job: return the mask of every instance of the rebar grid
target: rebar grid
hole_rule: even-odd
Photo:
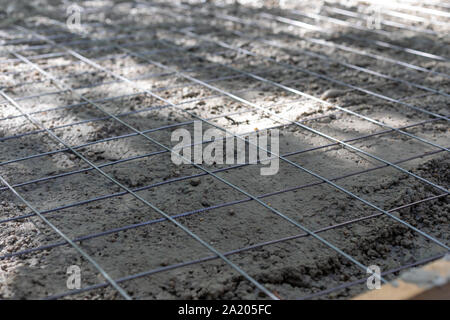
[[[65,240],[30,249],[17,251],[0,256],[0,259],[7,259],[69,244],[73,246],[103,274],[108,282],[50,296],[51,300],[112,285],[126,298],[130,297],[118,284],[134,279],[208,261],[219,258],[236,270],[255,286],[272,299],[279,299],[278,295],[268,289],[242,268],[227,258],[231,255],[273,244],[310,236],[326,245],[354,263],[364,271],[367,267],[335,245],[317,234],[327,231],[385,215],[428,239],[448,251],[449,247],[443,242],[392,214],[396,211],[433,200],[445,198],[448,194],[447,188],[400,167],[401,163],[449,151],[448,146],[443,146],[405,131],[406,129],[449,120],[446,116],[403,102],[414,97],[390,98],[368,90],[371,86],[359,87],[304,69],[261,56],[250,51],[230,45],[224,42],[196,34],[189,26],[183,29],[163,30],[185,36],[209,41],[226,49],[241,53],[308,74],[348,87],[350,92],[360,91],[420,112],[433,118],[398,127],[393,127],[344,107],[323,100],[289,86],[294,80],[281,83],[264,77],[274,72],[269,69],[259,73],[248,72],[242,69],[209,60],[165,39],[152,41],[167,45],[168,49],[150,51],[126,49],[149,45],[144,41],[117,43],[107,46],[122,51],[116,57],[134,56],[165,71],[136,78],[128,78],[99,64],[103,59],[85,57],[79,52],[90,52],[91,47],[83,50],[70,48],[79,44],[95,45],[101,41],[86,39],[66,41],[67,36],[43,35],[19,26],[19,30],[49,44],[32,46],[26,50],[63,49],[62,56],[73,56],[76,60],[69,63],[85,64],[112,76],[116,80],[75,88],[61,82],[73,75],[59,78],[46,71],[53,67],[39,67],[39,59],[55,57],[55,53],[25,57],[17,51],[9,51],[14,58],[3,61],[20,61],[43,75],[59,89],[55,94],[69,92],[83,102],[28,112],[21,107],[19,101],[40,98],[47,93],[22,97],[13,97],[4,91],[0,91],[5,100],[19,111],[19,115],[4,117],[0,121],[26,118],[41,129],[0,138],[0,143],[42,133],[47,134],[63,145],[61,149],[3,161],[0,166],[11,164],[66,152],[71,152],[90,167],[17,183],[9,183],[0,177],[5,186],[0,188],[0,192],[10,190],[31,209],[31,213],[0,220],[0,224],[38,216]],[[137,188],[130,188],[106,173],[102,168],[139,159],[147,158],[175,151],[156,139],[151,137],[147,133],[190,125],[197,121],[201,121],[251,145],[242,137],[249,133],[237,134],[211,121],[217,119],[254,112],[254,108],[271,118],[277,125],[265,129],[298,127],[328,139],[330,143],[307,149],[278,154],[261,147],[256,146],[270,155],[269,159],[276,157],[290,165],[315,177],[318,181],[267,193],[255,195],[221,177],[218,173],[245,167],[251,164],[236,165],[213,170],[197,164],[186,158],[192,166],[204,172],[155,183]],[[114,280],[88,255],[76,243],[124,231],[163,222],[170,221],[212,252],[212,256],[138,273]],[[251,201],[255,201],[304,232],[300,234],[257,244],[222,253],[176,219]],[[319,185],[329,185],[379,212],[373,214],[315,230],[311,230],[261,199],[280,194],[312,187]],[[43,215],[93,202],[115,198],[128,193],[162,215],[163,217],[70,239],[46,219]],[[335,181],[389,167],[393,168],[439,190],[440,194],[429,197],[387,210],[382,208],[339,185]],[[162,210],[141,196],[137,192],[203,176],[210,176],[243,194],[245,198],[172,215]],[[22,187],[53,180],[90,171],[96,171],[124,190],[47,210],[36,210],[16,189]],[[286,158],[293,155],[304,154],[335,146],[341,146],[383,163],[372,168],[332,177],[325,177]],[[310,99],[337,110],[329,114],[293,121],[269,109],[286,103],[274,103],[265,108],[244,98],[240,94],[275,87],[302,96],[288,102],[295,103]],[[389,161],[365,151],[349,143],[395,132],[439,149],[397,161]],[[154,152],[97,165],[76,150],[100,143],[128,138],[133,136],[140,136],[162,148]],[[337,114],[347,114],[358,117],[385,128],[385,130],[344,140],[336,138],[305,124]],[[52,131],[109,119],[113,120],[135,132],[128,134],[110,137],[72,147]],[[145,112],[172,108],[195,119],[141,131],[120,118]],[[40,113],[92,106],[107,115],[48,128],[32,116]],[[249,106],[242,111],[205,118],[183,108],[185,104],[213,99],[218,97],[237,101]],[[133,111],[114,114],[103,108],[99,103],[143,94],[165,103]],[[122,83],[132,86],[137,93],[91,100],[75,90],[113,84]],[[156,94],[156,92],[179,88],[191,88],[195,86],[209,89],[216,94],[177,103]],[[212,66],[181,70],[177,70],[157,61],[161,52],[180,52],[183,56],[178,60],[187,61],[193,56]],[[435,94],[444,97],[449,97],[446,92],[348,63],[340,63],[346,67],[397,82],[403,83],[428,92],[417,96],[429,96]],[[187,79],[189,84],[169,86],[148,90],[135,82],[140,78],[157,78],[166,76]],[[223,90],[219,87],[222,80],[250,78],[260,83],[261,87],[234,91]],[[444,57],[408,48],[403,48],[377,40],[374,44],[398,49],[423,58],[449,61]],[[221,67],[230,71],[230,75],[207,79],[199,79],[194,72]],[[443,73],[435,72],[395,59],[397,64],[434,75],[450,77]],[[442,256],[437,256],[384,272],[383,276]],[[343,285],[336,288],[329,289],[304,297],[309,298],[347,287]],[[235,30],[234,35],[252,41],[267,40],[248,36]],[[311,52],[306,55],[332,61],[329,57]],[[201,51],[210,46],[202,44],[190,47]],[[160,12],[165,11],[165,5],[152,3]],[[189,17],[170,12],[169,16],[185,19]],[[387,61],[390,59],[371,54],[364,55]],[[224,51],[216,50],[208,54],[220,56]],[[232,21],[241,18],[218,14]],[[121,40],[119,36],[107,40],[114,41]],[[361,280],[352,282],[348,286],[359,284]],[[199,144],[207,144],[213,140],[203,141]],[[277,17],[277,21],[283,21],[284,17]],[[335,23],[335,18],[326,18]],[[53,41],[63,39],[61,43]],[[259,133],[262,129],[254,129]]]
[[[250,197],[271,211],[314,237],[354,263],[362,269],[367,271],[367,267],[362,264],[332,244],[289,217],[235,185],[187,159],[193,165],[209,174],[240,192]],[[325,178],[287,159],[257,145],[255,146],[308,173],[315,177],[320,179],[338,189],[369,206],[385,214],[398,222],[419,233],[428,239],[448,250],[450,249],[443,243],[382,209]],[[318,131],[305,126],[297,122],[291,122],[297,125],[332,140],[370,156],[377,160],[384,162],[394,167],[399,170],[409,174],[447,193],[447,190],[429,181],[411,173],[396,165],[369,154],[352,146],[335,139]],[[179,72],[176,73],[182,77],[201,84],[215,91],[223,93],[236,100],[271,114],[283,120],[287,120],[272,112],[270,112],[246,100],[207,84],[202,81]],[[82,56],[70,49],[65,49],[73,56],[95,67],[129,83],[134,84],[131,80],[110,71]],[[172,150],[142,133],[132,126],[109,113],[97,105],[94,104],[99,110],[110,115],[119,122],[142,135],[149,140],[170,151]],[[245,141],[245,139],[230,132],[186,110],[182,109],[180,110],[198,119],[222,130],[225,132]],[[158,99],[169,103],[178,108],[178,106],[148,90],[145,90],[146,93]],[[147,61],[157,66],[167,70],[171,69],[159,63],[143,58]],[[35,68],[53,80],[57,81],[54,77],[34,65]],[[30,61],[14,52],[14,55],[20,58],[28,64],[33,65]],[[117,46],[133,55],[138,55],[126,49],[119,46]],[[86,101],[90,101],[81,95],[79,97]],[[254,283],[254,279],[248,279]],[[47,41],[53,42],[51,39]],[[46,37],[42,36],[43,40]]]

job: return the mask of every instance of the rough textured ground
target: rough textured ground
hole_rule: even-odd
[[[281,8],[270,2],[237,5],[229,3],[195,5],[189,10],[165,4],[148,7],[118,0],[111,10],[114,1],[87,1],[82,4],[85,9],[81,16],[85,34],[71,34],[67,31],[65,6],[58,1],[45,1],[39,6],[15,1],[13,6],[2,6],[9,23],[0,24],[0,38],[4,40],[0,64],[0,87],[28,113],[72,147],[89,144],[76,150],[126,187],[139,190],[138,194],[168,214],[192,213],[176,219],[222,253],[300,234],[302,230],[252,200],[227,206],[221,205],[247,197],[211,176],[185,177],[203,172],[189,165],[175,166],[167,152],[144,157],[162,148],[113,120],[69,91],[60,92],[55,82],[5,50],[24,50],[19,53],[102,108],[141,131],[167,126],[171,127],[149,132],[147,136],[171,147],[171,132],[180,127],[171,125],[184,122],[183,128],[194,129],[189,111],[237,134],[277,126],[280,130],[280,154],[304,150],[288,159],[334,182],[386,211],[445,193],[384,163],[338,144],[307,129],[283,121],[172,73],[177,69],[294,121],[340,140],[349,140],[376,133],[380,134],[348,142],[355,147],[400,166],[446,189],[450,183],[450,159],[447,152],[333,107],[339,106],[397,128],[417,124],[404,131],[448,148],[448,122],[373,95],[378,94],[448,117],[448,97],[342,65],[348,63],[444,92],[450,92],[450,78],[304,40],[317,38],[449,75],[449,63],[350,40],[348,35],[380,40],[446,57],[450,56],[445,18],[434,24],[416,23],[409,25],[438,32],[438,36],[389,27],[390,37],[294,15],[292,7],[311,13],[319,12],[316,6],[286,2]],[[210,252],[169,221],[160,221],[161,215],[104,177],[68,150],[11,164],[9,160],[65,148],[25,118],[4,99],[0,103],[0,175],[13,185],[79,170],[83,171],[15,187],[19,193],[63,232],[73,239],[149,221],[153,223],[78,242],[115,280],[152,269],[158,272],[120,284],[133,298],[166,299],[266,299],[247,280],[219,259],[177,268],[173,265],[211,256]],[[61,242],[61,238],[36,216],[9,221],[32,211],[7,189],[0,187],[0,298],[40,298],[66,292],[67,266],[81,266],[83,288],[105,281],[72,247],[65,245],[9,257],[22,251]],[[228,258],[281,298],[298,299],[366,277],[365,271],[309,235],[232,254]],[[377,211],[288,163],[280,162],[279,174],[261,177],[259,164],[221,171],[217,175],[256,196],[287,189],[295,190],[261,198],[265,202],[312,231],[375,214]],[[445,253],[444,249],[383,214],[322,232],[321,236],[366,266],[375,265],[386,271]],[[450,246],[448,197],[444,196],[391,213]],[[133,80],[138,87],[125,83],[41,40],[16,42],[30,34],[12,27],[13,22],[42,34],[65,36],[56,39],[105,68]],[[261,16],[263,12],[290,18],[331,30],[328,34],[287,25]],[[245,76],[234,69],[247,71],[332,103],[328,105]],[[78,299],[113,299],[122,297],[109,287],[69,296]],[[317,298],[349,298],[366,289],[363,284],[321,295]],[[370,94],[303,72],[300,68],[374,92]],[[111,46],[116,43],[147,56],[150,62]],[[352,18],[334,15],[322,8],[321,14],[356,23]],[[84,201],[88,202],[49,213],[45,211]],[[256,55],[251,56],[221,45],[248,50]],[[245,20],[219,19],[219,13]],[[346,8],[362,12],[366,4]],[[162,99],[141,92],[146,87]],[[215,171],[227,165],[204,166]],[[48,53],[60,53],[50,57],[38,57]],[[167,100],[179,106],[167,108]],[[113,140],[107,138],[123,135],[130,136]],[[135,157],[127,162],[109,163]]]

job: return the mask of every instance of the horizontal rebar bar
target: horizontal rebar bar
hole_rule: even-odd
[[[48,53],[30,56],[26,57],[32,60],[46,59],[58,57],[65,56],[68,54],[64,52],[54,52],[52,53]],[[92,52],[105,50],[114,48],[113,47],[113,45],[106,45],[102,46],[98,46],[93,48],[85,49],[80,49],[79,51],[81,52],[92,53]],[[12,58],[10,59],[4,60],[0,60],[0,64],[7,64],[15,62],[21,62],[20,59],[16,58]],[[147,44],[151,44],[155,42],[155,40],[146,40],[141,42]],[[132,43],[125,44],[125,46],[132,46],[136,43],[130,42]],[[12,54],[15,52],[11,52]]]
[[[88,44],[95,41],[96,43],[98,42],[102,42],[114,40],[127,39],[131,36],[128,35],[120,35],[116,36],[107,38],[93,39],[80,38],[60,43],[61,44],[65,45],[69,45]],[[43,45],[36,45],[30,46],[13,51],[12,52],[22,53],[24,52],[38,50],[46,49],[50,49],[55,47],[55,45],[51,44],[45,44]],[[2,52],[0,50],[0,54],[6,54],[10,55],[8,51]]]
[[[28,42],[43,42],[37,38],[15,38],[17,39],[7,40],[1,39],[0,41],[0,45],[4,46],[11,45],[16,45]],[[55,35],[49,35],[49,38],[53,40],[58,39],[72,37],[77,36],[73,34],[57,34]],[[7,52],[2,52],[5,53]]]

